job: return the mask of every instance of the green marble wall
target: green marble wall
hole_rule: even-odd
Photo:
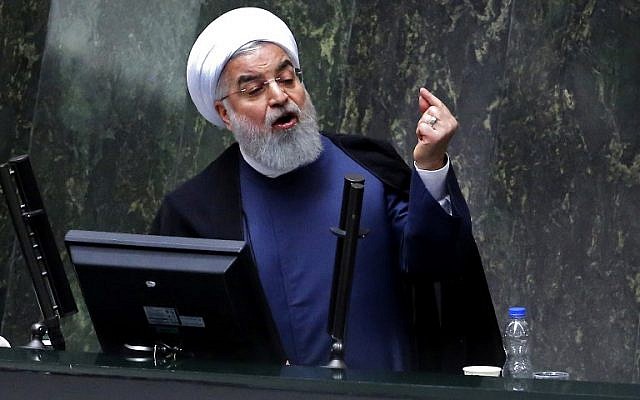
[[[50,2],[45,0],[5,1],[0,0],[0,138],[0,163],[5,162],[10,156],[24,153],[30,148],[32,140],[31,136],[38,84],[47,31],[47,22]],[[35,298],[30,280],[25,279],[26,267],[22,262],[19,247],[14,238],[13,228],[3,198],[0,203],[0,328],[3,335],[12,336],[10,327],[20,323],[23,319],[36,320],[38,316],[34,309]]]
[[[538,369],[564,369],[579,379],[640,382],[640,219],[637,214],[640,197],[640,120],[635,109],[640,97],[640,3],[636,1],[410,1],[372,1],[320,0],[312,3],[274,0],[241,3],[269,8],[288,22],[298,40],[305,81],[317,107],[324,130],[356,133],[391,140],[408,161],[413,147],[418,88],[425,84],[447,103],[462,125],[449,150],[473,215],[476,234],[499,319],[503,322],[508,305],[528,305],[535,334],[534,363]],[[75,0],[17,3],[0,0],[3,58],[0,65],[2,92],[0,156],[30,151],[61,250],[63,235],[69,228],[145,232],[163,194],[210,162],[231,140],[229,135],[204,123],[186,95],[184,69],[190,46],[199,31],[218,14],[242,4],[235,1],[140,1]],[[0,305],[3,311],[1,333],[15,343],[26,342],[28,325],[37,317],[25,270],[21,267],[5,208],[0,208]],[[97,349],[85,310],[63,324],[71,349]],[[46,43],[41,37],[49,13]]]

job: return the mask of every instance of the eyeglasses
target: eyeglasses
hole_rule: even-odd
[[[245,97],[250,98],[255,98],[259,97],[266,92],[267,89],[271,82],[275,82],[279,86],[281,90],[286,90],[295,88],[300,83],[302,83],[302,71],[298,68],[292,68],[284,71],[277,77],[263,81],[251,81],[246,83],[244,87],[237,91],[229,93],[219,99],[221,101],[235,94],[240,94]]]

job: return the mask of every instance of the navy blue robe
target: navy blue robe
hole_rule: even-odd
[[[324,150],[318,161],[276,178],[266,177],[241,161],[240,180],[242,204],[252,247],[262,284],[288,358],[293,364],[304,365],[327,364],[331,341],[326,331],[333,272],[336,238],[330,231],[330,227],[338,225],[342,197],[343,179],[346,174],[357,173],[366,177],[361,220],[361,227],[370,231],[366,238],[359,240],[347,326],[345,361],[349,367],[404,370],[408,367],[409,343],[406,322],[399,292],[399,252],[401,237],[407,218],[407,204],[392,193],[386,194],[384,185],[369,172],[346,155],[328,139],[324,138]]]
[[[235,144],[206,169],[166,197],[152,227],[154,234],[248,240],[251,246],[263,286],[287,356],[293,364],[322,365],[328,361],[329,341],[326,326],[336,240],[328,229],[338,223],[344,175],[355,172],[365,176],[365,191],[361,226],[372,232],[359,242],[346,338],[346,361],[349,368],[402,370],[412,368],[459,372],[460,366],[470,363],[498,364],[502,357],[496,319],[471,231],[469,213],[451,169],[447,182],[454,215],[449,216],[431,196],[415,172],[411,172],[390,146],[358,137],[339,135],[323,138],[325,149],[318,161],[277,178],[266,178],[245,164]],[[461,293],[472,298],[481,314],[468,318],[475,327],[461,327],[451,317],[451,310],[461,310]]]

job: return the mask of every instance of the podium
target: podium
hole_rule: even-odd
[[[76,353],[65,351],[39,351],[19,349],[0,349],[0,398],[7,400],[32,398],[73,399],[91,400],[96,399],[232,399],[250,400],[257,399],[403,399],[411,398],[448,399],[640,399],[640,385],[570,381],[528,380],[520,392],[512,389],[514,380],[486,377],[421,373],[390,373],[347,370],[340,380],[333,379],[330,368],[220,363],[193,359],[179,360],[166,364],[145,360],[137,361],[91,353]]]

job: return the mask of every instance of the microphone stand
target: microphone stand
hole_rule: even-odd
[[[368,231],[360,231],[360,221],[364,188],[364,177],[357,175],[347,175],[344,179],[343,194],[340,218],[338,229],[334,227],[330,229],[337,237],[337,241],[328,322],[328,332],[331,337],[330,354],[330,360],[326,367],[336,370],[339,375],[335,378],[342,379],[342,371],[347,368],[344,358],[345,346],[346,318],[348,311],[353,278],[353,272],[358,240],[366,235]]]

